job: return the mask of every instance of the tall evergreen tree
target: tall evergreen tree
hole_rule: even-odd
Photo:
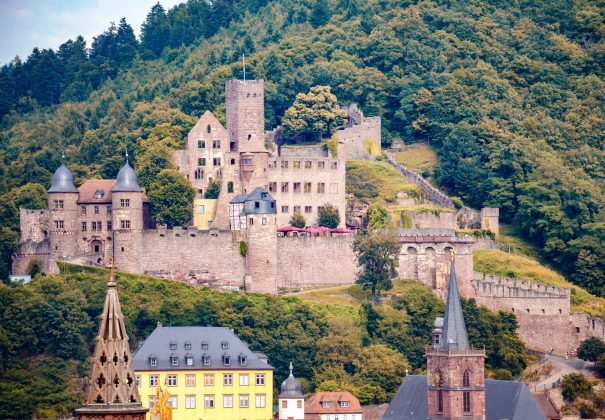
[[[152,52],[155,56],[159,56],[163,50],[170,43],[170,30],[169,21],[165,11],[165,10],[159,2],[152,7],[152,8],[141,28],[141,44],[143,48]]]

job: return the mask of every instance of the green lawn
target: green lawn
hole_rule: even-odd
[[[413,196],[419,196],[421,191],[418,186],[409,182],[392,166],[386,162],[378,161],[354,161],[346,161],[346,192],[352,194],[359,199],[368,202],[375,202],[384,205],[395,202],[397,197],[398,192],[404,191]]]

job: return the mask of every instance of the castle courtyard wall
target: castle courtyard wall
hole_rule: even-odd
[[[277,256],[278,289],[290,290],[327,285],[350,284],[354,282],[359,269],[356,265],[356,259],[352,249],[353,237],[349,236],[327,237],[277,237]]]

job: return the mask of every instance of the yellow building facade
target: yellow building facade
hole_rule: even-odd
[[[267,364],[265,356],[252,352],[229,328],[209,327],[157,327],[143,344],[134,356],[135,374],[138,389],[143,405],[152,408],[155,403],[157,389],[159,385],[169,393],[168,403],[172,408],[172,420],[268,420],[272,418],[273,389],[273,368]],[[152,420],[149,414],[146,419]]]
[[[216,204],[218,200],[214,199],[195,199],[194,202],[193,215],[193,219],[192,221],[194,226],[201,230],[206,230],[210,228],[215,218],[216,212]]]
[[[135,372],[139,392],[143,405],[147,407],[154,407],[157,386],[160,385],[170,393],[169,403],[172,407],[172,420],[230,420],[268,420],[272,418],[273,384],[273,372],[269,370],[246,370],[212,371],[192,370],[190,371],[163,371]]]

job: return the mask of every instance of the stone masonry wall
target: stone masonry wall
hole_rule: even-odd
[[[278,289],[296,289],[331,284],[350,284],[354,282],[359,269],[356,265],[356,260],[352,248],[353,236],[342,236],[340,237],[277,237],[278,267]]]
[[[409,211],[404,211],[405,215],[410,217],[412,226],[412,228],[423,229],[457,229],[456,215],[452,212],[441,212],[435,213],[431,212]]]
[[[570,333],[570,290],[568,289],[520,279],[512,279],[474,272],[474,277],[477,303],[485,306],[494,311],[500,310],[515,313],[519,325],[518,334],[528,347],[545,351],[553,351],[558,354],[564,354],[571,351],[572,347]]]
[[[239,236],[229,231],[207,230],[203,231],[196,228],[179,228],[169,229],[161,226],[156,229],[142,231],[131,236],[129,245],[124,246],[124,252],[120,248],[116,249],[116,264],[118,268],[129,267],[126,271],[130,271],[154,276],[174,279],[187,280],[193,283],[213,283],[229,285],[243,285],[245,273],[245,259],[239,254]],[[137,263],[130,268],[133,260]]]

